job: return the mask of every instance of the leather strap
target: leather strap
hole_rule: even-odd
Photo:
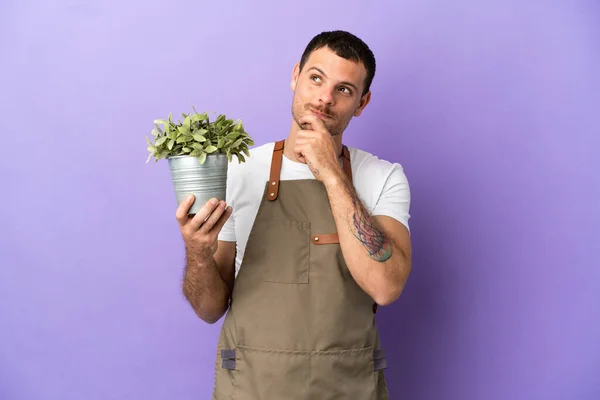
[[[350,153],[347,147],[344,144],[342,153],[343,159],[343,168],[351,183],[353,181],[351,165]]]
[[[335,234],[328,234],[314,235],[312,238],[312,243],[316,245],[335,244],[339,243],[339,238],[337,233],[333,233]]]
[[[280,140],[275,143],[272,158],[269,182],[269,189],[267,192],[267,198],[269,201],[273,201],[277,199],[278,195],[280,179],[280,175],[283,156],[285,140]],[[343,169],[346,175],[352,183],[352,175],[351,162],[349,149],[344,144],[342,151],[342,157]]]
[[[280,179],[280,175],[283,155],[284,147],[284,139],[275,143],[273,152],[271,165],[270,176],[268,186],[267,197],[269,201],[273,201],[277,199],[279,187]]]

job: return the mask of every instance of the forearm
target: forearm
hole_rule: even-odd
[[[209,260],[203,260],[195,256],[192,251],[186,250],[186,264],[183,283],[183,293],[197,315],[206,322],[211,324],[216,322],[223,316],[227,309],[229,296],[230,296],[229,289],[219,273],[216,262],[212,256]]]
[[[380,305],[389,304],[398,298],[408,277],[410,266],[407,255],[389,239],[368,212],[350,183],[346,177],[342,175],[326,184],[327,191],[338,233],[341,249],[348,268],[358,285]]]

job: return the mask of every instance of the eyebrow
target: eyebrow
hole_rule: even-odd
[[[317,71],[322,75],[325,77],[327,77],[327,75],[322,70],[317,67],[314,66],[310,68],[309,67],[308,71],[313,70],[313,69]],[[358,90],[357,86],[350,82],[348,82],[342,81],[344,82],[340,82],[340,84],[352,87],[353,88],[358,92]]]

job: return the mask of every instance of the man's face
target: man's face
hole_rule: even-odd
[[[359,116],[370,99],[370,92],[362,96],[367,71],[362,63],[358,63],[339,57],[326,46],[317,50],[313,51],[300,72],[298,63],[294,69],[291,86],[294,91],[292,110],[294,120],[300,126],[299,120],[302,116],[312,113],[322,119],[331,136],[342,135],[353,116]],[[301,126],[302,129],[310,129],[310,126]]]

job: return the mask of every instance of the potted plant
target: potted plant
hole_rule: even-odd
[[[188,214],[194,214],[211,198],[226,200],[226,187],[228,163],[236,156],[239,163],[245,162],[244,154],[250,156],[249,149],[254,143],[250,136],[246,133],[240,120],[234,121],[221,114],[211,122],[208,113],[199,113],[193,108],[195,112],[188,114],[182,113],[183,121],[173,122],[171,112],[167,120],[163,119],[154,120],[155,127],[152,131],[153,141],[146,137],[150,154],[146,162],[147,164],[153,156],[156,162],[167,158],[178,205],[183,201],[186,195],[191,194],[195,195],[195,201]]]

